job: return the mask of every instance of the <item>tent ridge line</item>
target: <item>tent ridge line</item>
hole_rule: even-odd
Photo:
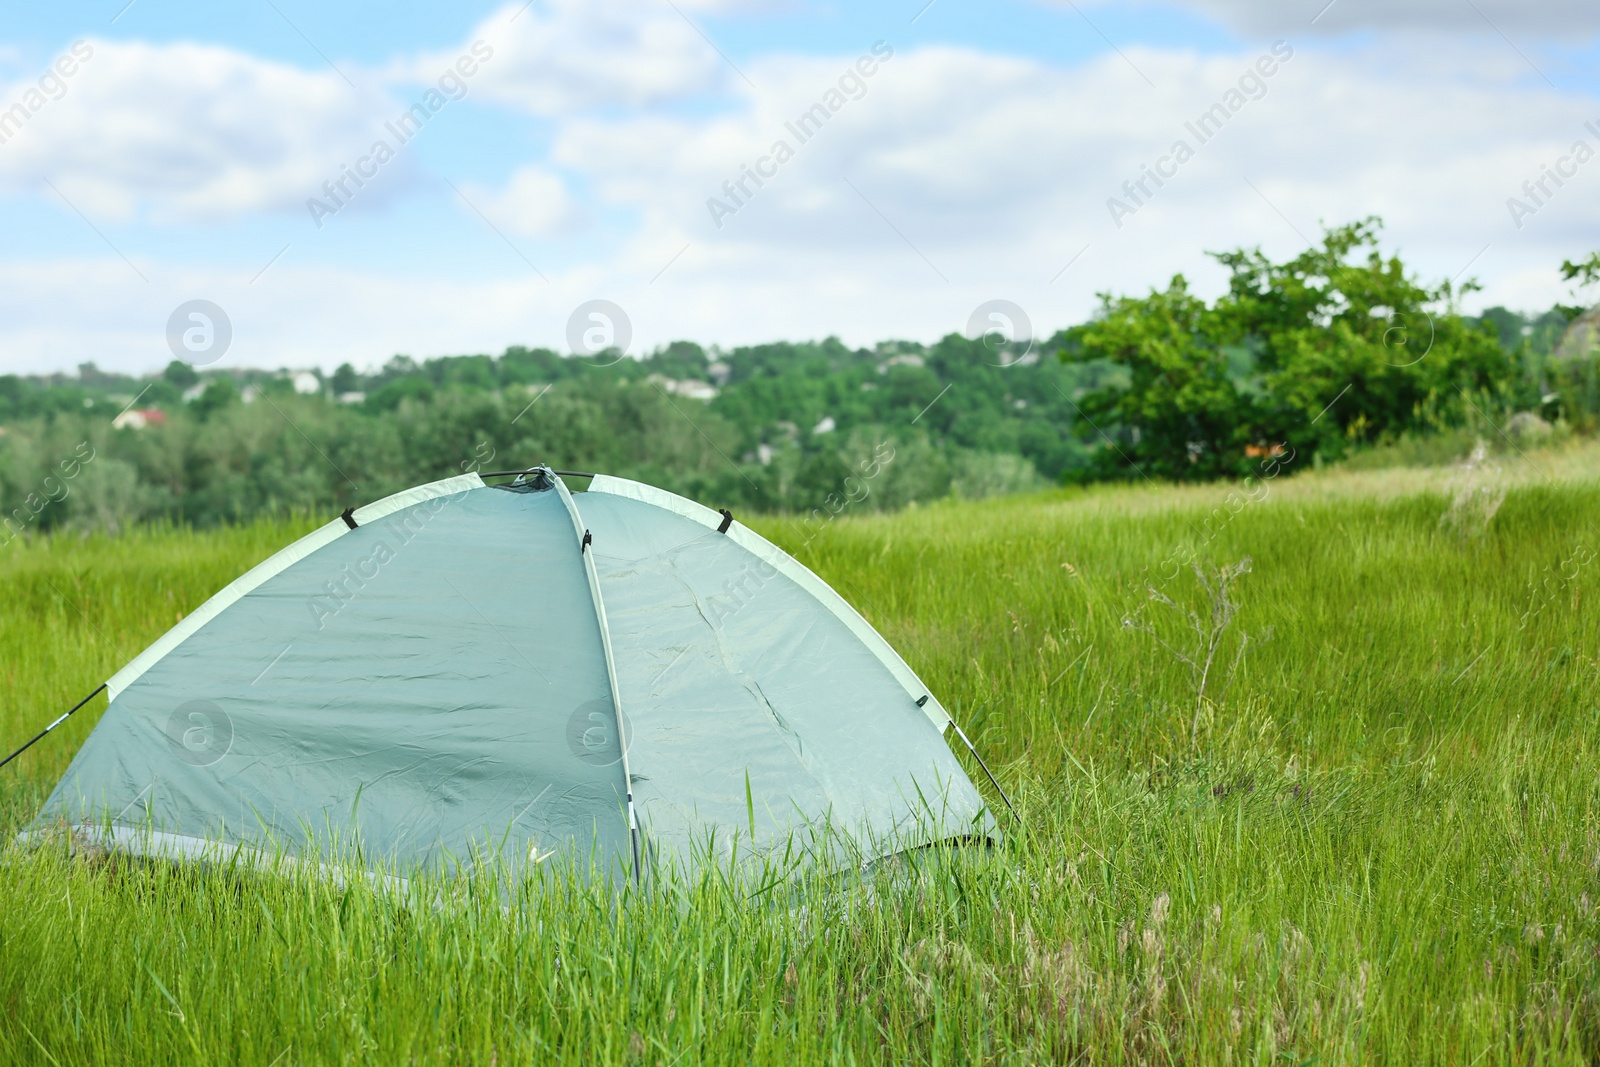
[[[563,480],[552,470],[545,467],[574,525],[574,530],[579,542],[580,555],[589,586],[601,640],[602,651],[617,724],[617,733],[635,882],[641,881],[639,829],[632,789],[632,776],[628,756],[628,738],[609,627],[598,576],[589,547],[593,542],[592,534],[586,526]]]

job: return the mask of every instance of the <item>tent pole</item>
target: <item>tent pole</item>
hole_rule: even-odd
[[[73,707],[59,717],[17,750],[0,762],[0,767],[4,767],[19,756],[52,731],[78,710],[87,704],[96,696],[108,687],[103,683]]]
[[[617,725],[620,763],[624,781],[624,789],[635,884],[642,885],[642,870],[639,843],[639,830],[632,788],[633,779],[628,758],[629,737],[621,699],[606,613],[592,554],[586,550],[593,542],[589,531],[584,525],[573,500],[558,472],[545,468],[536,468],[548,471],[553,477],[554,484],[573,521],[575,532],[579,534],[580,554],[588,581],[599,628],[602,649]]]
[[[1023,823],[1007,795],[975,747],[959,725],[952,717],[950,723],[971,753],[978,762],[1010,811],[1019,824]]]

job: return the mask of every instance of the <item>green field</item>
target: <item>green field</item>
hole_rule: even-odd
[[[0,862],[0,1063],[701,1063],[706,1062],[1591,1063],[1600,1058],[1600,788],[1600,448],[1508,456],[1476,470],[1317,471],[1256,488],[1130,486],[838,516],[811,535],[784,517],[755,523],[832,583],[885,633],[956,714],[1022,810],[1001,847],[933,855],[856,880],[806,879],[762,890],[717,876],[639,895],[552,878],[505,896],[489,874],[400,896],[371,886],[9,848]],[[0,746],[17,745],[227,581],[324,517],[204,531],[137,527],[117,537],[60,535],[11,545],[0,560]],[[0,831],[7,839],[32,813],[92,726],[98,703],[0,775]],[[1182,561],[1191,554],[1213,568],[1249,559],[1202,698],[1180,659],[1189,608],[1207,630],[1213,605]]]

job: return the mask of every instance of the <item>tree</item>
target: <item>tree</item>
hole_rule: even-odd
[[[1569,281],[1578,280],[1580,285],[1589,285],[1600,281],[1600,252],[1594,252],[1586,259],[1575,263],[1570,260],[1564,260],[1560,268],[1563,279]]]
[[[1457,291],[1448,280],[1429,287],[1409,275],[1398,255],[1385,258],[1379,251],[1380,220],[1374,217],[1326,231],[1322,245],[1281,264],[1273,264],[1257,248],[1213,255],[1231,271],[1229,291],[1215,306],[1229,337],[1253,351],[1270,410],[1262,428],[1273,443],[1292,441],[1297,452],[1341,453],[1347,446],[1428,428],[1429,420],[1461,421],[1473,394],[1492,393],[1509,384],[1515,369],[1491,327],[1466,323],[1454,310],[1454,298],[1477,287],[1471,281]]]
[[[675,379],[707,379],[709,361],[703,348],[696,343],[685,341],[676,341],[654,352],[647,360],[653,372]]]
[[[1579,291],[1600,281],[1600,252],[1594,252],[1586,259],[1580,261],[1564,260],[1561,265],[1560,270],[1563,280],[1574,282],[1573,295],[1580,303],[1569,305],[1559,304],[1555,305],[1569,320],[1577,318],[1587,310],[1589,300],[1585,300],[1579,296]]]
[[[1062,359],[1082,363],[1104,361],[1124,370],[1127,380],[1085,394],[1079,404],[1090,422],[1079,434],[1102,447],[1097,472],[1104,475],[1133,466],[1146,473],[1187,480],[1244,473],[1274,453],[1338,455],[1354,444],[1368,443],[1467,419],[1490,397],[1507,393],[1517,369],[1489,323],[1467,323],[1453,308],[1458,291],[1447,281],[1427,287],[1408,274],[1398,256],[1384,257],[1378,249],[1379,219],[1371,218],[1326,231],[1322,244],[1282,263],[1273,263],[1258,248],[1211,254],[1230,270],[1229,291],[1210,306],[1190,293],[1182,275],[1146,298],[1103,298],[1096,320],[1059,335]]]
[[[1229,374],[1229,358],[1222,345],[1224,321],[1191,292],[1182,274],[1173,277],[1166,290],[1154,290],[1145,298],[1101,296],[1102,305],[1095,321],[1066,331],[1058,338],[1064,360],[1082,363],[1105,361],[1127,370],[1126,384],[1110,384],[1086,393],[1076,401],[1084,419],[1078,430],[1097,453],[1096,474],[1127,477],[1134,471],[1181,480],[1213,478],[1242,473],[1250,464],[1242,449],[1256,436],[1260,417],[1255,404]]]
[[[198,383],[200,379],[196,370],[189,364],[179,360],[174,360],[168,364],[163,374],[164,379],[181,391],[189,388]]]
[[[335,396],[347,393],[360,391],[362,386],[361,377],[351,364],[347,362],[340,365],[336,370],[331,380],[332,390]]]
[[[212,414],[239,402],[240,393],[232,378],[227,376],[221,376],[214,379],[206,386],[205,390],[193,403],[191,409],[201,421],[211,418]]]

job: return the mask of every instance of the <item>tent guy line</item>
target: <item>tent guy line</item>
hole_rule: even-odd
[[[60,716],[27,742],[0,762],[0,769],[10,763],[55,729],[107,688],[107,684],[103,682],[96,689],[70,709]]]

